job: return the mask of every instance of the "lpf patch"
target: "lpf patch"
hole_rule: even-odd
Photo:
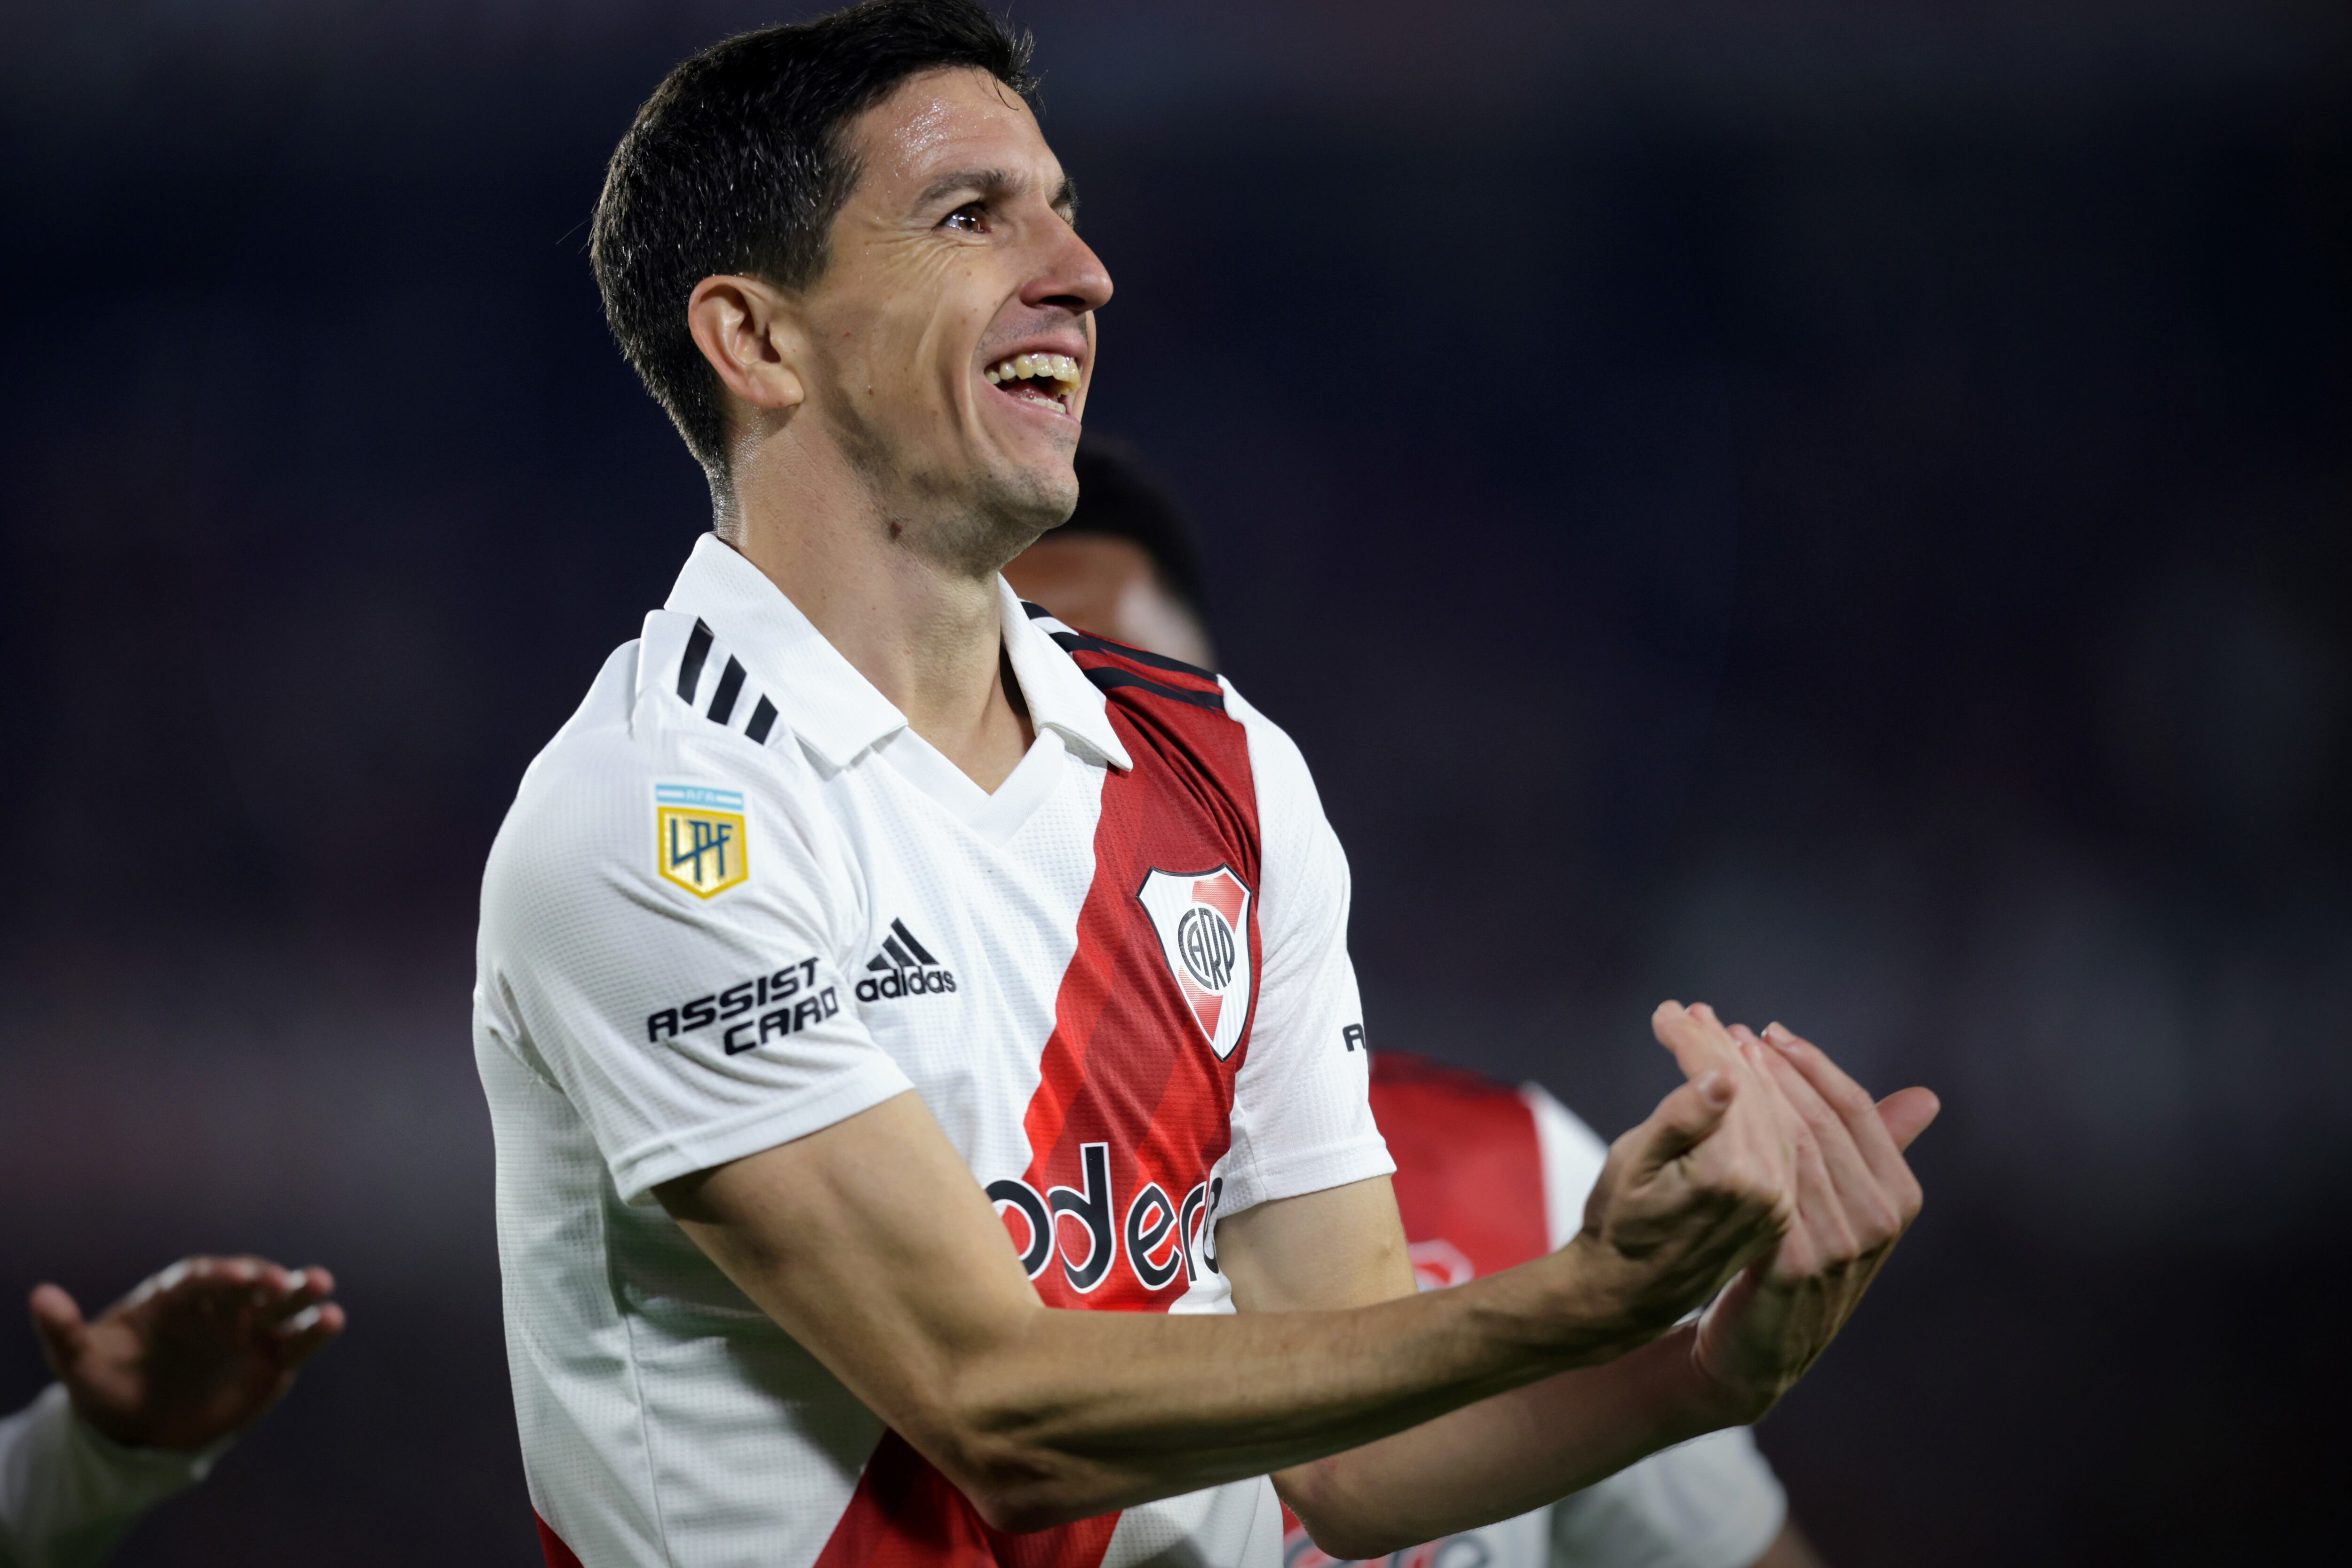
[[[655,785],[656,867],[661,877],[705,900],[745,882],[749,875],[747,819],[741,792],[698,785],[659,784]]]
[[[1252,893],[1228,867],[1200,873],[1172,873],[1155,869],[1150,872],[1136,895],[1152,920],[1167,962],[1214,1054],[1222,1061],[1235,1049],[1250,1009],[1252,972],[1247,918]]]

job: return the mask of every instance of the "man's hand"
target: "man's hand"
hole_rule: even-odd
[[[73,1297],[56,1284],[42,1283],[30,1293],[29,1310],[48,1362],[81,1418],[103,1436],[125,1446],[195,1450],[252,1425],[287,1393],[299,1366],[332,1341],[345,1326],[343,1309],[330,1301],[334,1281],[323,1268],[290,1272],[266,1259],[186,1259],[146,1281],[95,1321],[85,1321]]]
[[[1713,1299],[1729,1280],[1780,1247],[1796,1214],[1798,1181],[1789,1113],[1766,1066],[1716,1024],[1703,1003],[1689,1009],[1667,1001],[1653,1016],[1654,1033],[1675,1055],[1688,1080],[1663,1101],[1650,1117],[1618,1138],[1587,1202],[1584,1228],[1572,1243],[1595,1278],[1607,1283],[1614,1312],[1649,1338]]]
[[[1653,1028],[1687,1078],[1644,1123],[1617,1140],[1587,1206],[1584,1228],[1566,1249],[1515,1269],[1420,1299],[1432,1301],[1516,1280],[1568,1274],[1622,1354],[1501,1392],[1376,1442],[1276,1473],[1276,1486],[1326,1552],[1361,1562],[1554,1501],[1665,1447],[1756,1417],[1821,1353],[1885,1252],[1884,1227],[1838,1229],[1821,1140],[1780,1080],[1801,1070],[1780,1047],[1722,1025],[1706,1005],[1659,1007]],[[1344,1261],[1380,1257],[1379,1238],[1398,1226],[1386,1195],[1346,1187],[1263,1207],[1221,1223],[1218,1249],[1244,1319],[1354,1306],[1412,1291],[1410,1273]],[[1886,1103],[1893,1145],[1908,1142],[1933,1114],[1933,1096],[1910,1090]],[[1786,1532],[1761,1564],[1811,1563],[1792,1533]],[[1916,1182],[1886,1200],[1898,1221],[1917,1211]],[[1713,1300],[1704,1355],[1700,1323],[1668,1326]],[[1847,1173],[1853,1210],[1873,1191]]]
[[[1823,1053],[1776,1022],[1759,1038],[1741,1025],[1723,1032],[1708,1012],[1704,1024],[1728,1036],[1770,1079],[1795,1140],[1796,1204],[1792,1221],[1771,1256],[1753,1265],[1712,1304],[1692,1343],[1695,1364],[1725,1396],[1734,1420],[1756,1421],[1802,1375],[1843,1326],[1892,1249],[1920,1211],[1923,1193],[1902,1155],[1941,1108],[1934,1093],[1922,1088],[1905,1089],[1876,1103]]]

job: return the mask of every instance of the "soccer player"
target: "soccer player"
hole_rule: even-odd
[[[1538,1085],[1514,1086],[1385,1048],[1371,1057],[1370,1104],[1396,1167],[1391,1181],[1420,1287],[1442,1289],[1528,1260],[1574,1239],[1607,1149],[1581,1121]],[[1732,1427],[1665,1450],[1552,1505],[1396,1553],[1391,1568],[1807,1568],[1819,1563],[1787,1516],[1784,1492],[1743,1428]],[[1213,656],[1202,605],[1202,571],[1192,528],[1164,486],[1127,444],[1087,433],[1074,457],[1080,498],[1071,517],[1004,568],[1011,587],[1065,622],[1148,651],[1205,664]],[[1294,1519],[1286,1519],[1286,1568],[1315,1568],[1326,1562]]]
[[[346,1322],[326,1270],[289,1271],[263,1259],[199,1257],[183,1260],[146,1281],[94,1321],[86,1321],[72,1296],[56,1284],[38,1285],[28,1301],[34,1326],[58,1380],[22,1412],[0,1420],[0,1564],[7,1568],[84,1568],[101,1561],[152,1506],[202,1479],[233,1436],[258,1420],[289,1391],[300,1366],[339,1335]]]
[[[1221,679],[1027,615],[999,570],[1073,507],[1075,448],[1111,281],[1074,226],[1075,194],[1024,99],[1026,50],[971,0],[891,0],[730,39],[675,69],[622,139],[592,226],[591,255],[616,337],[710,476],[715,515],[672,591],[527,772],[485,871],[475,1049],[496,1131],[501,1260],[522,1452],[550,1561],[615,1564],[1274,1564],[1282,1548],[1277,1490],[1333,1555],[1359,1559],[1526,1511],[1675,1442],[1762,1415],[1827,1346],[1919,1205],[1901,1149],[1934,1113],[1925,1090],[1873,1103],[1825,1055],[1786,1031],[1728,1029],[1703,1006],[1662,1005],[1652,1024],[1688,1080],[1618,1143],[1570,1246],[1454,1291],[1417,1293],[1367,1095],[1363,1028],[1345,946],[1347,868],[1295,746]]]

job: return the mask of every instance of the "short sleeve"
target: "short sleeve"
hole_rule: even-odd
[[[1346,942],[1351,886],[1345,855],[1325,816],[1304,758],[1291,739],[1227,685],[1227,708],[1246,728],[1259,821],[1261,856],[1259,991],[1246,1055],[1236,1082],[1232,1145],[1219,1208],[1221,1214],[1394,1172],[1369,1105],[1369,1061],[1360,999]]]
[[[856,918],[852,880],[769,768],[733,765],[751,744],[733,735],[661,749],[609,731],[551,747],[531,772],[492,851],[485,881],[476,1008],[477,1049],[505,1049],[562,1092],[587,1127],[624,1200],[642,1204],[657,1184],[799,1138],[911,1088],[902,1071],[870,1038],[843,973],[844,933]]]

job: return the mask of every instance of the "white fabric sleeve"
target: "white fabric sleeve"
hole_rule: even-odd
[[[1552,1568],[1747,1568],[1761,1556],[1781,1530],[1787,1512],[1785,1493],[1746,1428],[1731,1428],[1665,1449],[1553,1506]]]
[[[122,1447],[100,1435],[74,1414],[63,1385],[52,1385],[23,1410],[0,1421],[0,1563],[11,1568],[88,1568],[101,1562],[150,1507],[203,1479],[227,1442],[192,1453]]]
[[[1240,697],[1226,683],[1227,712],[1245,725],[1262,841],[1258,921],[1262,953],[1255,1016],[1232,1113],[1233,1140],[1217,1210],[1223,1216],[1264,1203],[1392,1173],[1395,1167],[1369,1108],[1369,1060],[1357,984],[1346,943],[1351,886],[1346,858],[1323,810],[1305,760],[1291,738]]]
[[[1553,1506],[1550,1562],[1555,1568],[1745,1568],[1768,1548],[1786,1521],[1786,1495],[1747,1429],[1735,1427],[1665,1449]],[[1585,1202],[1605,1163],[1608,1147],[1591,1129],[1539,1085],[1528,1084],[1520,1091],[1535,1119],[1543,1167],[1547,1224],[1552,1247],[1564,1246],[1580,1228]]]
[[[559,1087],[583,1120],[624,1201],[646,1204],[656,1185],[801,1137],[910,1089],[908,1079],[868,1035],[845,971],[859,919],[854,883],[814,811],[795,808],[792,780],[740,736],[638,740],[616,731],[590,733],[552,747],[529,775],[491,852],[484,886],[477,1031]],[[747,875],[705,898],[664,873],[666,808],[714,813]]]

